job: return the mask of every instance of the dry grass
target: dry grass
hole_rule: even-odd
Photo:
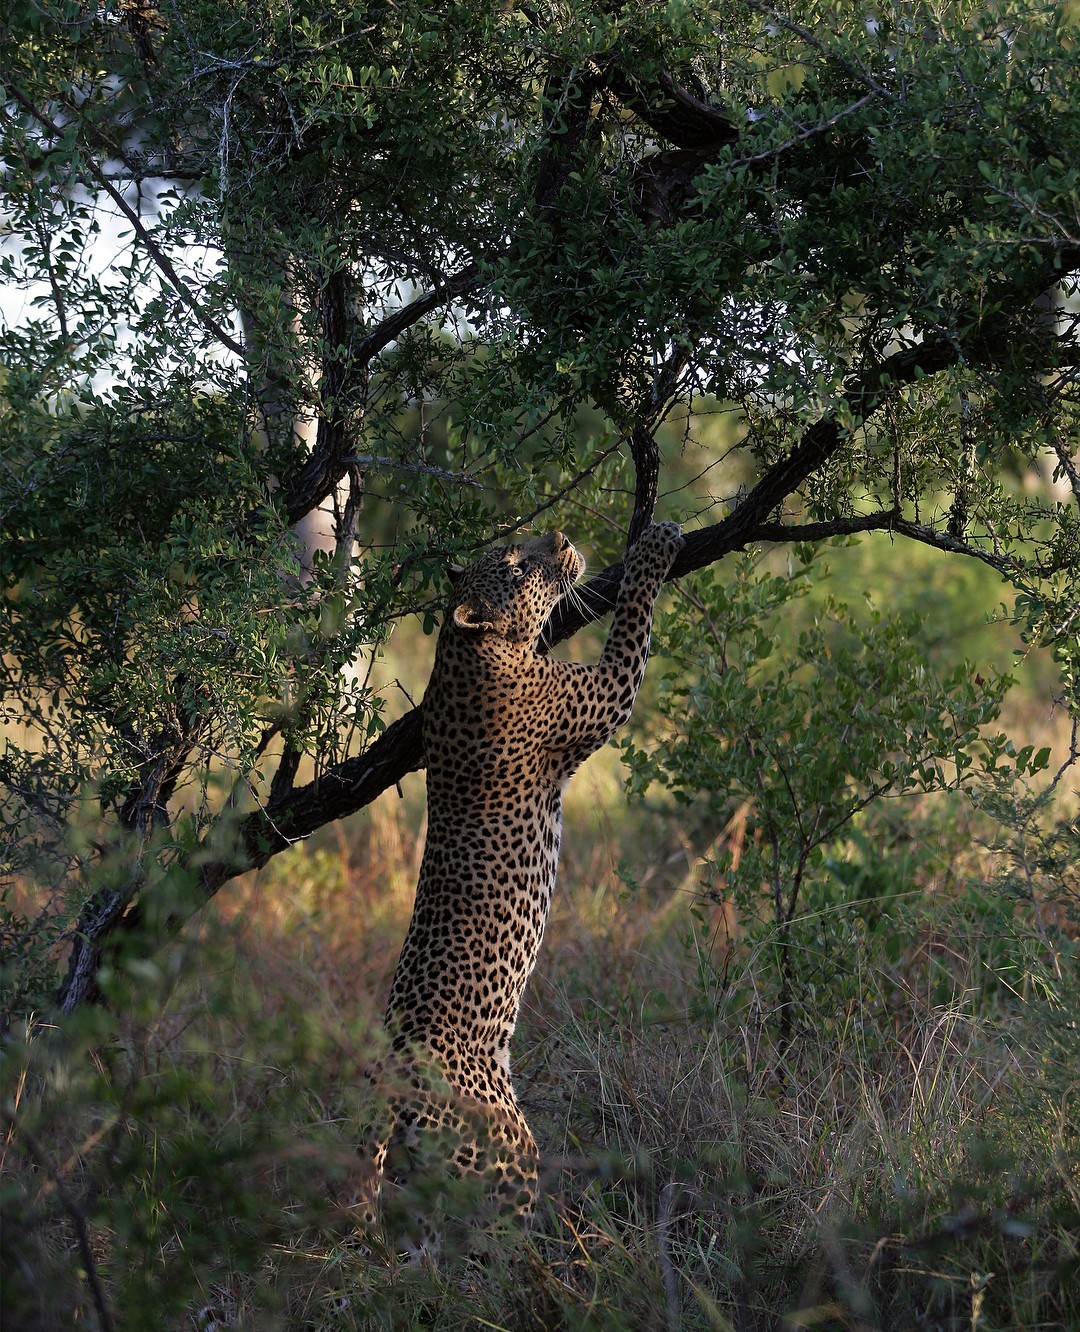
[[[1068,1276],[1078,1264],[1080,1201],[1077,1100],[1076,987],[1051,987],[1036,937],[1001,953],[1001,915],[980,920],[965,909],[955,886],[985,859],[963,821],[926,858],[897,954],[837,906],[807,918],[807,976],[828,975],[802,997],[793,1045],[778,1042],[770,938],[757,929],[751,947],[725,908],[706,903],[697,927],[690,916],[701,856],[658,816],[616,814],[614,764],[607,758],[582,774],[570,811],[560,893],[518,1038],[516,1082],[545,1154],[545,1198],[534,1236],[483,1272],[405,1272],[358,1250],[339,1206],[348,1201],[362,1067],[377,1040],[377,1021],[409,915],[422,833],[399,800],[385,798],[363,818],[229,888],[199,926],[144,983],[124,1020],[57,1045],[40,1029],[6,1055],[6,1224],[18,1247],[30,1314],[11,1314],[5,1328],[57,1329],[101,1322],[86,1272],[99,1276],[103,1308],[124,1328],[187,1328],[201,1306],[220,1308],[233,1327],[344,1329],[427,1327],[675,1329],[1067,1327],[1080,1313]]]

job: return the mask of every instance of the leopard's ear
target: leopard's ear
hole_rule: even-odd
[[[452,586],[456,588],[465,570],[465,566],[458,564],[452,564],[447,571],[448,578]]]
[[[487,632],[494,630],[494,625],[491,621],[482,619],[483,611],[477,607],[463,602],[454,607],[452,614],[453,623],[458,628],[472,632]]]

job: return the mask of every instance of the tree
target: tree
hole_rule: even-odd
[[[365,804],[423,762],[416,708],[388,727],[363,669],[401,616],[436,610],[447,563],[483,543],[619,487],[616,515],[633,537],[654,510],[662,466],[656,436],[667,418],[708,401],[738,409],[746,483],[689,533],[675,579],[756,542],[811,542],[878,529],[961,556],[988,562],[1014,589],[1029,638],[1054,646],[1069,707],[1076,708],[1078,570],[1075,274],[1080,266],[1080,44],[1071,7],[1019,0],[855,7],[811,0],[653,5],[600,0],[571,6],[248,3],[44,0],[3,19],[4,278],[27,301],[4,329],[4,833],[8,866],[53,887],[59,912],[5,922],[11,946],[32,953],[48,927],[74,941],[59,1001],[66,1010],[93,996],[103,952],[126,940],[142,951],[178,928],[227,881]],[[616,560],[552,621],[552,644],[611,607],[621,572]],[[313,551],[301,528],[320,509],[332,517],[330,549]],[[1040,467],[1062,488],[1058,500],[1018,482]]]

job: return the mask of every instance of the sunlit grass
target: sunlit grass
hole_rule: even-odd
[[[203,966],[178,965],[143,1015],[116,1027],[107,1063],[58,1065],[32,1058],[30,1080],[56,1091],[36,1129],[42,1152],[73,1195],[92,1177],[104,1194],[93,1215],[94,1248],[106,1289],[122,1305],[144,1287],[123,1270],[152,1241],[152,1264],[177,1302],[130,1326],[182,1327],[195,1306],[219,1307],[233,1326],[351,1329],[412,1327],[655,1328],[862,1327],[1061,1327],[1080,1314],[1065,1278],[1080,1239],[1080,1159],[1069,1107],[1077,1100],[1076,1041],[1062,1006],[1077,998],[1010,970],[1010,984],[990,1000],[970,959],[982,945],[979,921],[942,893],[923,904],[902,956],[891,960],[872,938],[837,962],[850,987],[806,996],[790,1049],[777,1044],[767,937],[727,965],[695,950],[687,884],[627,891],[607,851],[571,858],[541,967],[529,994],[517,1050],[518,1086],[545,1155],[544,1197],[534,1234],[484,1272],[411,1272],[367,1256],[349,1235],[346,1202],[358,1081],[410,905],[407,895],[378,891],[416,863],[416,834],[369,827],[351,846],[302,848],[282,871],[237,885],[187,946]],[[7,1163],[25,1206],[58,1214],[47,1245],[62,1307],[92,1315],[84,1281],[72,1269],[73,1226],[41,1166],[16,1155]],[[174,1174],[183,1159],[223,1172],[218,1203],[196,1179],[187,1188]],[[191,1240],[194,1226],[214,1233],[218,1260]],[[117,1179],[109,1152],[124,1141],[128,1174]],[[133,1248],[123,1209],[150,1227]],[[702,1001],[702,966],[716,964],[709,1001]],[[841,909],[828,910],[839,945]]]

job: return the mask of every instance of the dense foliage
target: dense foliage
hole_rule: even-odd
[[[107,995],[137,1028],[207,944],[162,950],[227,882],[369,803],[423,761],[416,708],[387,725],[400,695],[375,669],[397,625],[436,622],[449,563],[525,527],[562,526],[603,570],[550,627],[554,643],[611,607],[623,540],[657,509],[687,528],[653,712],[630,747],[632,787],[670,787],[704,863],[698,921],[731,904],[770,933],[778,1082],[791,1085],[790,1044],[829,986],[802,968],[804,908],[825,931],[813,950],[869,946],[849,907],[871,896],[890,963],[920,935],[897,924],[898,862],[929,883],[916,851],[890,864],[859,818],[875,800],[968,790],[998,851],[996,889],[1029,912],[1033,943],[1016,965],[1064,1005],[1061,927],[1076,908],[1074,808],[1059,801],[1078,748],[1074,724],[1050,747],[1001,729],[1009,677],[928,656],[926,616],[850,608],[820,595],[820,542],[840,570],[861,533],[891,533],[890,563],[931,585],[917,549],[990,568],[1022,644],[1053,662],[1042,683],[1068,715],[1080,715],[1080,495],[1076,275],[1080,268],[1080,43],[1076,5],[1030,0],[887,3],[601,0],[524,6],[401,0],[42,1],[4,9],[0,120],[3,199],[0,416],[3,731],[0,748],[4,1027]],[[143,1078],[155,1035],[108,1032],[132,1065],[78,1062],[105,1039],[105,1016],[84,1013],[71,1038],[84,1102],[103,1109],[126,1179],[147,1181],[166,1139],[170,1186],[217,1170],[241,1265],[272,1241],[245,1212],[246,1146],[224,1131],[208,1148],[196,1126],[214,1119],[201,1074],[181,1063]],[[149,1184],[144,1205],[102,1192],[111,1234],[130,1211],[132,1252],[166,1254]],[[287,1114],[261,1085],[250,1093],[268,1118],[259,1151],[288,1139]],[[708,963],[697,976],[713,1020],[729,975]],[[198,1169],[183,1157],[181,1120],[201,1143]],[[289,1045],[270,1022],[267,1050]]]

